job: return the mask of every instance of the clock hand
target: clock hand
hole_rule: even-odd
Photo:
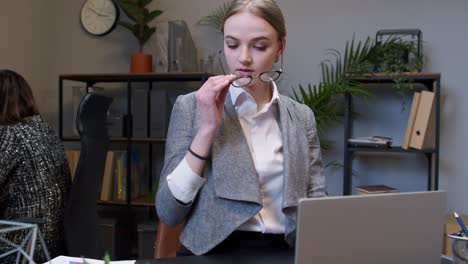
[[[92,6],[88,6],[89,9],[99,16],[102,16],[107,17],[111,15],[107,13],[103,13],[99,11],[93,7]]]

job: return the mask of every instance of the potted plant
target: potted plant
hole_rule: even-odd
[[[351,41],[347,41],[343,55],[338,50],[332,49],[328,51],[332,58],[321,62],[322,80],[319,84],[308,84],[307,89],[299,83],[298,94],[294,88],[292,98],[297,101],[305,104],[313,110],[315,115],[319,137],[321,141],[321,145],[324,150],[331,146],[331,142],[324,139],[325,130],[330,126],[339,122],[343,116],[344,110],[338,102],[342,96],[346,93],[353,95],[368,97],[370,93],[362,87],[360,82],[356,81],[356,75],[360,78],[366,78],[367,74],[378,68],[379,72],[391,75],[395,83],[395,87],[398,95],[402,98],[402,111],[405,107],[404,95],[407,88],[412,88],[412,84],[404,74],[408,72],[421,71],[423,64],[423,59],[424,55],[416,53],[416,46],[412,43],[397,37],[390,38],[382,42],[374,43],[369,36],[363,41],[355,41],[354,36]],[[411,60],[402,59],[408,56],[407,52],[411,55]],[[358,113],[350,113],[355,115]]]
[[[405,40],[398,37],[392,37],[383,42],[376,42],[370,56],[370,61],[374,67],[374,72],[378,72],[387,74],[393,76],[394,86],[397,90],[397,94],[402,98],[402,110],[405,109],[404,97],[407,89],[413,90],[412,81],[405,75],[409,72],[421,72],[424,64],[424,56],[421,49],[419,53],[414,42]]]
[[[131,31],[138,41],[139,47],[139,53],[133,54],[131,56],[131,73],[152,72],[152,58],[151,54],[143,54],[143,47],[157,29],[148,25],[148,24],[164,12],[161,10],[155,10],[151,11],[146,6],[152,2],[152,0],[115,0],[116,2],[131,21],[132,22],[123,21],[119,21],[118,24]]]

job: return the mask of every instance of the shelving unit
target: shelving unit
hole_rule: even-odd
[[[169,87],[157,86],[161,82],[199,82],[198,87],[207,80],[210,74],[201,72],[187,73],[151,73],[135,74],[125,73],[91,74],[64,74],[59,76],[59,113],[58,133],[62,141],[67,142],[79,142],[80,138],[77,136],[64,136],[64,89],[68,88],[65,83],[70,81],[83,83],[87,94],[90,90],[90,87],[104,83],[126,83],[126,113],[127,117],[125,121],[126,133],[122,136],[110,138],[110,149],[112,149],[112,144],[117,144],[124,147],[126,152],[126,199],[122,201],[115,200],[111,201],[96,200],[101,209],[116,211],[123,215],[127,218],[126,223],[133,227],[126,227],[130,230],[132,243],[136,245],[137,230],[135,216],[135,212],[146,212],[149,218],[153,219],[155,215],[154,202],[154,197],[141,196],[131,199],[132,195],[131,191],[132,175],[132,157],[127,153],[132,153],[132,149],[138,145],[144,145],[148,146],[148,163],[147,161],[149,182],[148,190],[150,190],[152,185],[153,159],[153,148],[164,148],[164,144],[166,140],[164,137],[150,137],[151,133],[152,112],[151,107],[159,107],[156,105],[151,105],[151,91],[155,89],[164,89],[169,92]],[[147,85],[147,95],[145,104],[147,105],[147,133],[148,137],[134,137],[132,128],[133,120],[132,114],[133,92],[136,83],[142,83]],[[140,256],[134,252],[126,258],[141,258],[146,256]],[[152,241],[144,247],[152,247],[154,241]],[[168,105],[165,105],[167,111],[163,111],[169,113]],[[158,155],[156,158],[164,159]]]
[[[434,149],[425,149],[421,150],[415,149],[404,149],[400,146],[394,146],[386,148],[353,147],[348,145],[348,139],[352,137],[352,120],[351,116],[352,108],[352,97],[349,93],[345,95],[344,135],[344,156],[343,169],[344,173],[343,188],[343,195],[352,195],[352,159],[354,154],[359,152],[388,153],[397,153],[420,154],[424,155],[428,161],[427,184],[427,190],[438,190],[439,156],[440,119],[440,83],[441,73],[417,73],[409,73],[405,74],[406,79],[414,84],[418,83],[424,85],[427,90],[434,92],[435,98],[435,144]],[[374,85],[375,84],[394,83],[393,76],[386,74],[377,73],[356,77],[356,80],[364,84]]]

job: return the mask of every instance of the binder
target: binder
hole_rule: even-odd
[[[413,148],[420,149],[430,149],[434,148],[435,132],[435,108],[434,101],[435,97],[433,92],[426,91],[422,91],[418,108],[411,137],[409,146]]]
[[[408,149],[413,131],[416,116],[420,100],[421,94],[420,92],[415,92],[413,98],[409,116],[405,135],[404,140],[402,146],[403,149]]]
[[[151,125],[151,132],[150,136],[157,138],[164,138],[166,135],[167,124],[166,115],[166,91],[157,89],[151,91],[151,122],[150,127]]]
[[[147,125],[148,113],[148,89],[137,88],[133,90],[132,111],[132,136],[135,137],[144,138],[148,137],[148,132],[147,134],[148,129]]]

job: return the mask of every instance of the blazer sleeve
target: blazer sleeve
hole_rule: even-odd
[[[323,166],[322,159],[321,149],[316,126],[315,118],[313,113],[311,109],[307,108],[307,115],[306,130],[309,149],[309,167],[308,169],[309,185],[307,189],[307,197],[319,197],[327,195],[326,188],[326,183]]]
[[[0,159],[0,186],[4,186],[10,179],[11,174],[20,163],[21,161],[19,155],[15,155],[17,149],[20,143],[17,137],[14,136],[14,134],[9,132],[7,128],[3,127],[0,130],[0,154],[1,152]]]
[[[196,108],[193,93],[183,96],[179,96],[176,101],[173,108],[166,140],[165,159],[163,169],[160,176],[158,191],[155,198],[155,204],[157,213],[161,221],[168,225],[173,226],[183,222],[186,216],[191,209],[193,202],[187,204],[183,204],[175,199],[168,186],[166,178],[180,163],[186,155],[187,150],[193,139],[194,123]]]

